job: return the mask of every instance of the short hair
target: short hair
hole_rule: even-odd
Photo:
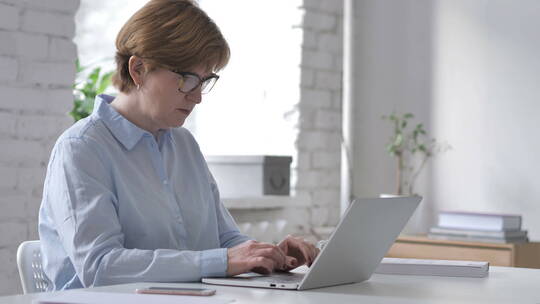
[[[129,73],[129,60],[131,56],[137,56],[143,59],[145,63],[145,74],[159,67],[163,67],[175,70],[187,70],[201,64],[215,72],[221,70],[228,63],[230,56],[230,49],[218,27],[212,19],[191,0],[151,0],[128,20],[121,29],[116,39],[116,46],[117,50],[115,58],[117,67],[112,79],[113,85],[122,92],[126,93],[132,90],[135,85]]]

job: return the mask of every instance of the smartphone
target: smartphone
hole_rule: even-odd
[[[165,287],[147,287],[149,288],[137,289],[135,291],[136,293],[147,294],[153,294],[176,295],[182,295],[203,296],[210,296],[215,294],[216,290],[212,289],[194,288],[187,288]]]

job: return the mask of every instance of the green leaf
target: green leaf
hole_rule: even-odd
[[[111,79],[113,74],[113,72],[108,72],[103,75],[101,79],[98,87],[96,91],[97,96],[98,95],[101,94],[109,87],[111,83]]]
[[[80,64],[80,62],[78,58],[77,58],[75,62],[76,66],[76,70],[77,74],[79,74],[85,70],[86,68],[87,67],[82,67]]]
[[[72,111],[69,113],[75,121],[77,121],[88,116],[92,113],[94,105],[95,96],[102,93],[110,86],[113,73],[113,71],[102,73],[101,67],[95,67],[85,79],[82,79],[74,84],[74,102]],[[78,77],[84,68],[80,67],[79,61],[76,62],[78,75]]]
[[[401,128],[404,129],[405,129],[407,125],[407,121],[405,120],[403,120],[401,124]]]
[[[401,146],[403,142],[403,135],[401,134],[397,134],[394,141],[394,145],[397,146]]]
[[[101,68],[100,67],[96,67],[90,74],[88,77],[87,85],[92,88],[95,89],[101,70]]]

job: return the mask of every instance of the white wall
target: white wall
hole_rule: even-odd
[[[300,98],[293,116],[298,120],[295,127],[297,132],[296,145],[297,155],[294,156],[291,173],[292,192],[303,205],[299,207],[292,207],[276,210],[235,210],[231,212],[238,222],[248,222],[265,220],[286,219],[289,224],[289,231],[313,238],[325,238],[339,220],[340,176],[341,99],[342,55],[343,34],[342,29],[343,1],[313,0],[303,0],[302,6],[303,16],[301,27],[303,33],[302,46],[297,50],[301,53]]]
[[[432,30],[433,14],[431,1],[416,1],[362,0],[353,2],[354,9],[352,54],[354,66],[352,102],[354,103],[354,127],[352,156],[354,165],[353,182],[353,195],[357,197],[373,197],[383,193],[395,193],[395,161],[386,153],[385,146],[391,134],[391,126],[388,121],[383,121],[380,116],[394,112],[401,113],[409,112],[414,113],[416,122],[423,122],[428,129],[431,125],[432,73]],[[411,229],[424,225],[425,217],[420,215],[430,213],[430,193],[425,181],[429,179],[429,167],[419,178],[418,187],[419,193],[425,196],[425,200],[413,219]]]
[[[73,122],[67,114],[70,110],[73,102],[72,89],[75,73],[76,48],[72,40],[75,30],[74,15],[79,4],[79,0],[0,0],[0,250],[0,295],[21,293],[19,277],[16,266],[16,250],[21,241],[38,239],[37,228],[37,219],[46,167],[53,144],[62,131]]]
[[[536,157],[540,152],[536,127],[540,114],[538,83],[540,79],[540,1],[473,0],[409,0],[403,1],[364,0],[356,2],[355,46],[357,55],[355,80],[356,114],[354,194],[358,196],[368,196],[393,190],[395,166],[384,152],[384,144],[390,131],[379,119],[380,115],[393,109],[413,112],[426,124],[430,133],[439,140],[448,142],[453,149],[437,157],[424,173],[418,189],[425,197],[422,207],[408,226],[408,232],[424,232],[436,222],[435,213],[442,209],[519,213],[524,215],[524,227],[529,230],[531,239],[540,240],[540,209],[537,202],[540,198],[540,184],[536,175]]]
[[[147,0],[102,1],[84,0],[80,0],[80,6],[77,11],[75,20],[76,24],[76,33],[74,40],[78,47],[78,57],[82,66],[101,66],[106,71],[114,70],[116,66],[114,59],[116,51],[115,42],[117,34],[126,21],[139,9],[149,1]]]
[[[205,155],[293,155],[296,151],[294,144],[296,133],[294,129],[295,118],[288,115],[300,98],[300,50],[303,31],[301,27],[303,12],[300,8],[303,0],[256,0],[235,0],[231,1],[213,0],[199,0],[201,8],[216,22],[231,48],[231,58],[226,68],[219,72],[220,78],[212,92],[203,97],[203,102],[195,108],[196,123],[195,128],[191,128]]]
[[[67,114],[72,108],[73,99],[71,87],[74,81],[77,52],[73,39],[75,32],[74,16],[80,0],[0,0],[0,208],[0,295],[20,293],[21,289],[15,262],[16,247],[23,241],[37,238],[37,216],[43,188],[43,180],[52,145],[61,132],[72,124],[72,120]],[[340,158],[339,144],[341,127],[341,89],[342,1],[304,0],[300,8],[304,13],[304,20],[296,27],[301,27],[303,34],[302,48],[298,50],[302,57],[300,81],[300,98],[296,114],[298,136],[296,146],[298,152],[293,173],[296,177],[296,193],[310,203],[308,207],[291,208],[258,214],[256,220],[279,218],[294,219],[296,229],[309,234],[310,228],[336,225],[339,216]],[[87,45],[87,50],[80,54],[83,64],[87,64],[88,49],[106,56],[108,47],[98,40]],[[79,20],[85,16],[92,20],[89,4],[87,0],[80,9]],[[78,35],[82,35],[96,28],[87,24],[78,30]],[[110,36],[112,31],[108,30],[101,35]]]
[[[300,92],[300,101],[298,105],[298,135],[296,143],[298,155],[293,174],[297,177],[295,185],[296,194],[306,198],[310,204],[305,217],[300,213],[294,214],[308,229],[336,225],[339,219],[340,176],[341,107],[342,52],[343,36],[342,26],[343,14],[343,1],[313,0],[303,0],[303,6],[305,13],[302,26],[303,33]]]
[[[446,137],[455,149],[436,161],[434,168],[434,199],[437,209],[456,209],[516,213],[523,214],[525,227],[529,230],[531,239],[540,240],[540,182],[537,175],[538,168],[537,159],[540,154],[540,142],[537,137],[540,115],[540,73],[540,1],[524,0],[518,2],[501,0],[479,1],[439,1],[437,8],[435,95],[433,106],[433,127],[438,137]]]
[[[73,105],[72,86],[74,80],[77,49],[72,40],[75,33],[75,13],[80,4],[80,0],[0,0],[0,208],[0,295],[20,293],[21,289],[15,259],[17,246],[23,241],[37,239],[37,216],[43,188],[43,180],[52,145],[61,132],[73,123],[68,114]],[[339,214],[339,168],[340,159],[339,142],[341,126],[341,57],[342,33],[341,29],[342,1],[304,0],[300,9],[304,11],[304,18],[302,22],[303,40],[302,48],[297,51],[302,55],[301,71],[301,93],[297,115],[299,121],[297,125],[298,136],[296,147],[299,153],[294,170],[296,178],[296,194],[310,202],[309,207],[292,208],[261,214],[259,219],[291,217],[302,231],[310,234],[311,228],[336,225]],[[83,64],[87,63],[88,50],[106,55],[110,47],[97,40],[86,45],[87,50],[80,54]],[[85,1],[78,19],[85,17],[92,19],[90,2]],[[87,24],[78,29],[78,35],[82,35],[96,28]],[[110,36],[112,32],[108,30],[101,35]]]

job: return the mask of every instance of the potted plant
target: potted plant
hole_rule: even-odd
[[[93,109],[95,97],[108,89],[111,83],[112,71],[102,73],[102,67],[96,67],[90,71],[90,73],[85,78],[84,72],[87,68],[80,65],[79,60],[76,61],[77,75],[77,82],[73,85],[74,93],[74,105],[72,111],[69,113],[73,118],[75,122],[90,115]]]
[[[382,116],[382,119],[391,122],[393,129],[393,133],[386,146],[386,149],[390,156],[394,157],[397,165],[396,176],[396,195],[416,195],[414,186],[419,175],[427,163],[435,154],[446,151],[451,148],[450,145],[437,143],[434,138],[429,138],[425,129],[422,123],[417,124],[412,128],[408,128],[411,125],[410,120],[414,118],[413,113],[406,113],[401,115],[394,113]]]

